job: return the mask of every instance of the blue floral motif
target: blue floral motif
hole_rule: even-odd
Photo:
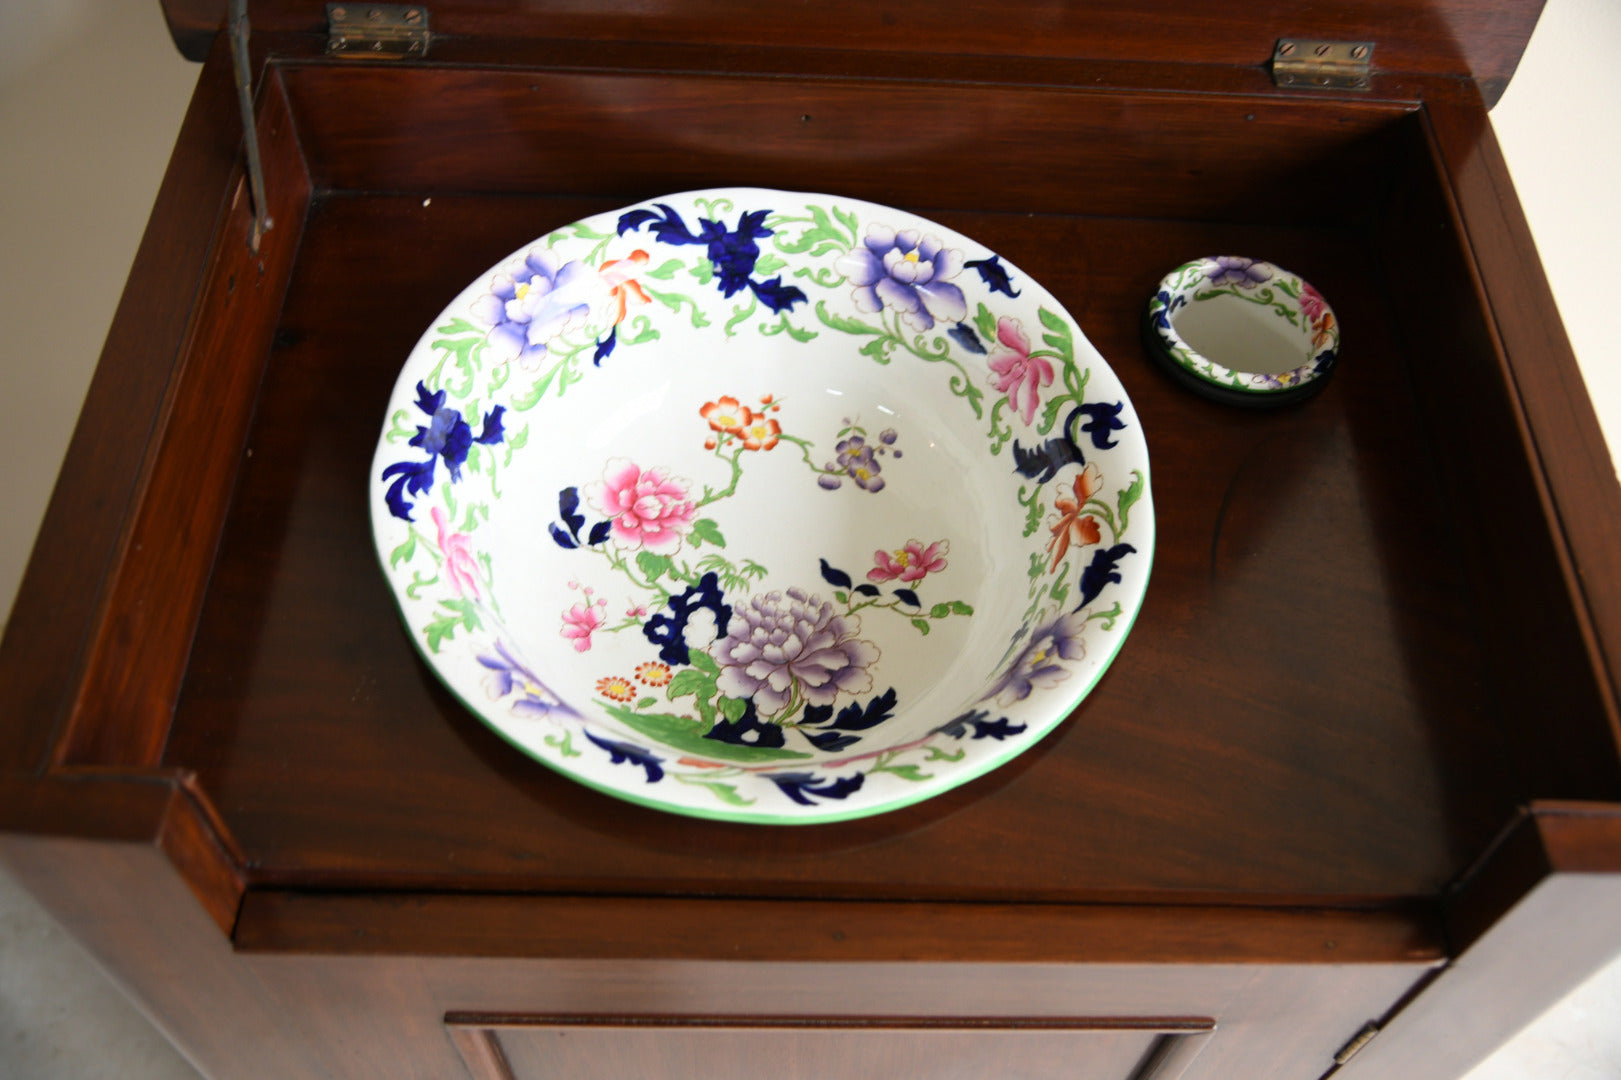
[[[524,262],[514,274],[496,274],[489,292],[473,302],[471,311],[475,319],[488,328],[487,341],[498,363],[517,359],[524,368],[533,370],[547,353],[547,343],[554,335],[590,314],[590,297],[601,287],[596,270],[577,259],[560,264],[552,253],[538,249],[527,254]]]
[[[494,445],[504,441],[502,418],[505,408],[498,405],[485,415],[482,431],[476,439],[460,411],[445,406],[446,391],[442,390],[430,395],[420,380],[416,387],[418,396],[415,406],[430,418],[427,426],[418,426],[408,445],[419,448],[429,454],[425,461],[396,462],[383,470],[382,479],[395,478],[386,494],[385,500],[392,515],[409,522],[414,520],[411,514],[413,505],[404,495],[421,496],[431,491],[434,483],[435,463],[442,456],[453,484],[461,479],[460,468],[473,444]]]
[[[1013,725],[1005,716],[994,720],[986,719],[991,714],[986,710],[971,710],[936,729],[930,734],[945,734],[960,740],[973,728],[973,740],[988,738],[999,741],[1024,732],[1028,726],[1024,724]]]
[[[834,780],[826,780],[808,772],[790,772],[786,773],[765,773],[766,777],[776,784],[780,791],[795,803],[806,806],[816,805],[810,795],[826,799],[844,799],[861,788],[866,776],[860,773]]]
[[[610,756],[610,764],[629,764],[641,767],[645,770],[647,783],[655,783],[661,780],[664,774],[661,764],[664,760],[646,749],[629,743],[597,737],[587,730],[584,733],[589,741],[608,752]]]
[[[600,367],[602,360],[608,357],[613,351],[617,342],[617,325],[611,327],[606,337],[598,341],[593,354],[593,366]]]
[[[675,209],[667,204],[657,203],[658,212],[645,209],[629,211],[620,216],[617,232],[622,236],[648,225],[656,239],[668,245],[706,245],[708,258],[715,271],[718,288],[728,299],[746,287],[774,313],[792,309],[793,305],[807,299],[798,287],[783,285],[780,275],[769,280],[755,281],[753,275],[760,252],[757,241],[775,234],[762,224],[771,211],[767,209],[741,213],[736,229],[728,230],[723,222],[699,218],[699,232],[693,233]]]
[[[717,632],[724,635],[732,615],[731,606],[725,603],[716,572],[711,571],[703,575],[697,584],[670,598],[667,604],[670,614],[660,612],[650,617],[642,627],[644,635],[651,644],[660,646],[659,656],[666,664],[685,665],[690,662],[690,653],[685,638],[687,623],[696,611],[706,608],[713,612]]]
[[[834,718],[832,705],[807,705],[799,725],[809,741],[820,750],[831,752],[842,750],[858,741],[860,736],[848,733],[868,730],[893,717],[897,701],[897,691],[892,687],[884,693],[870,699],[865,706],[855,703],[845,706]],[[804,731],[806,727],[828,725],[819,732]]]
[[[1023,290],[1013,290],[1008,272],[1000,263],[1000,256],[992,255],[987,259],[966,261],[963,266],[976,270],[984,283],[992,292],[1000,292],[1011,298],[1017,298]]]
[[[1078,405],[1066,417],[1059,436],[1047,439],[1040,447],[1026,448],[1015,438],[1012,450],[1015,472],[1033,479],[1040,485],[1050,480],[1067,464],[1085,465],[1085,457],[1073,434],[1075,422],[1087,407]]]
[[[1091,603],[1109,583],[1121,583],[1123,577],[1116,568],[1119,561],[1136,550],[1131,544],[1122,543],[1106,549],[1101,548],[1096,551],[1091,562],[1083,572],[1078,582],[1081,592],[1081,600],[1077,611]]]
[[[967,351],[979,355],[987,355],[987,350],[979,338],[972,326],[965,322],[958,322],[955,327],[948,331],[948,335]]]
[[[596,546],[609,538],[612,522],[608,520],[597,522],[582,542],[579,531],[585,526],[586,518],[577,511],[580,501],[578,488],[572,486],[559,491],[559,515],[567,526],[566,530],[555,523],[549,525],[550,535],[559,546],[565,549],[574,549],[584,544],[588,546]]]
[[[1117,417],[1123,408],[1123,402],[1101,403],[1080,406],[1079,410],[1089,418],[1080,430],[1084,433],[1090,434],[1094,448],[1105,450],[1113,448],[1117,444],[1110,432],[1125,429],[1126,424]]]
[[[924,236],[916,230],[895,231],[879,224],[872,224],[863,243],[835,261],[835,268],[855,286],[854,298],[857,309],[874,314],[887,306],[896,310],[907,323],[921,333],[933,328],[937,320],[955,323],[963,322],[967,314],[966,300],[960,288],[949,281],[962,269],[961,252],[945,247],[937,236]]]
[[[823,580],[836,588],[852,588],[853,580],[848,573],[830,565],[825,558],[820,558],[820,572]]]
[[[775,724],[760,722],[755,704],[751,700],[746,702],[744,713],[735,721],[724,719],[717,720],[702,737],[731,744],[771,748],[780,748],[786,743],[783,729]]]
[[[1187,301],[1184,295],[1178,294],[1173,298],[1168,290],[1162,289],[1156,294],[1157,308],[1151,318],[1155,325],[1162,329],[1170,330],[1170,315],[1178,308],[1186,305]]]

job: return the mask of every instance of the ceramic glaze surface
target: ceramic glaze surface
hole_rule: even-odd
[[[1126,638],[1147,584],[1154,534],[1146,443],[1117,378],[1046,290],[978,243],[910,214],[852,199],[728,188],[673,196],[567,226],[524,247],[474,282],[434,321],[401,370],[374,458],[371,511],[378,552],[412,638],[436,673],[474,712],[527,754],[600,791],[673,812],[751,822],[804,823],[862,816],[913,803],[983,774],[1037,742],[1084,698]]]
[[[1328,374],[1336,361],[1340,340],[1339,322],[1321,294],[1297,275],[1272,264],[1237,256],[1215,256],[1188,262],[1167,275],[1148,307],[1149,322],[1170,361],[1212,385],[1258,394],[1296,390]]]

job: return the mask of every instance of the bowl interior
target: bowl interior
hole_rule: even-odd
[[[600,708],[634,730],[694,756],[717,761],[830,760],[859,741],[793,726],[810,710],[887,700],[890,717],[859,739],[866,751],[912,742],[982,698],[1025,608],[1026,576],[1017,476],[1004,459],[986,467],[981,428],[943,380],[909,378],[858,353],[861,342],[826,334],[808,343],[740,335],[729,339],[686,324],[625,355],[611,378],[584,379],[549,423],[537,452],[515,457],[486,527],[513,641],[541,670],[568,672],[556,690],[581,711]],[[723,669],[721,691],[750,701],[753,723],[739,723],[734,742],[702,734],[680,738],[689,725],[673,719],[696,699],[669,699],[663,684],[704,651]],[[644,502],[666,501],[673,540],[646,537],[641,518],[620,529],[631,475]],[[704,599],[709,575],[723,601],[693,608],[677,631],[684,651],[647,635],[648,619]],[[576,547],[565,547],[550,533],[567,501],[585,518]],[[759,439],[726,430],[728,419],[746,415],[765,432]],[[600,622],[586,639],[576,631]],[[761,741],[781,744],[767,755]]]
[[[1311,361],[1314,352],[1308,322],[1301,320],[1298,299],[1274,293],[1274,303],[1262,306],[1243,294],[1217,293],[1194,299],[1171,315],[1172,327],[1197,354],[1235,372],[1279,375],[1301,367]]]
[[[374,462],[372,516],[379,554],[410,633],[436,674],[501,735],[546,764],[618,796],[683,813],[762,822],[833,820],[906,805],[974,778],[1033,744],[1085,696],[1121,645],[1145,590],[1154,537],[1146,444],[1122,386],[1050,293],[974,241],[904,212],[851,200],[750,189],[682,194],[577,223],[530,243],[467,287],[434,322],[402,369]]]

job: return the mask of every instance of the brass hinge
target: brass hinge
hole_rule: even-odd
[[[426,6],[371,3],[327,3],[326,8],[328,23],[327,54],[375,58],[420,58],[426,55],[430,44],[429,15]]]
[[[1337,42],[1283,38],[1277,41],[1272,61],[1274,85],[1309,88],[1366,90],[1370,88],[1370,64],[1375,42]]]
[[[1377,1023],[1370,1021],[1361,1028],[1334,1056],[1335,1063],[1342,1066],[1347,1063],[1380,1033],[1381,1029]]]

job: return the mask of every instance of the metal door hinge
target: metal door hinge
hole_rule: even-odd
[[[1334,1056],[1335,1063],[1342,1066],[1347,1063],[1380,1033],[1381,1029],[1377,1023],[1370,1021],[1353,1036]]]
[[[1370,64],[1375,42],[1337,42],[1282,38],[1277,41],[1272,61],[1272,69],[1275,85],[1308,88],[1365,90],[1370,88]]]
[[[429,13],[426,6],[370,3],[327,3],[326,8],[328,23],[327,54],[380,58],[420,58],[426,55],[430,44]]]

